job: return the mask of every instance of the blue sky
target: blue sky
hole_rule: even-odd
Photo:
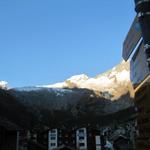
[[[119,63],[122,59],[121,54],[123,41],[127,33],[135,15],[134,8],[134,1],[132,0],[87,0],[12,0],[1,0],[0,3],[0,74],[0,80],[4,80],[8,82],[10,86],[15,87],[56,83],[64,80],[73,75],[85,73],[89,76],[94,76],[107,70]]]

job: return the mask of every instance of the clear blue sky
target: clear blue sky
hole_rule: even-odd
[[[127,33],[135,15],[134,8],[134,0],[0,0],[0,80],[4,80],[8,82],[11,87],[15,87],[33,85],[49,84],[62,81],[73,75],[85,73],[90,76],[94,76],[107,70],[119,63],[122,59],[121,54],[123,41]]]

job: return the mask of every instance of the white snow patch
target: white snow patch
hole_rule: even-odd
[[[81,83],[84,82],[90,78],[86,75],[84,74],[80,74],[82,75],[77,75],[70,77],[72,78],[67,79],[67,81],[70,81],[74,83],[79,82]]]
[[[8,82],[4,81],[0,81],[0,88],[5,89],[9,88],[8,87]]]
[[[67,86],[68,85],[64,82],[60,82],[62,83],[58,83],[50,85],[43,85],[39,87],[50,88],[63,88]]]
[[[118,81],[130,81],[130,74],[127,70],[123,70],[123,71],[117,74],[116,76]]]
[[[60,88],[52,88],[49,90],[54,90],[52,91],[59,93],[57,92],[61,93],[63,93],[74,92],[70,89],[66,89]]]
[[[21,87],[19,88],[12,88],[15,89],[17,91],[25,91],[29,92],[30,91],[35,91],[43,89],[40,87]]]

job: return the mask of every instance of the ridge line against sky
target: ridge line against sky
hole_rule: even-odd
[[[32,85],[41,85],[50,84],[63,81],[71,76],[78,74],[86,74],[91,77],[106,71],[121,62],[122,58],[121,59],[122,46],[123,42],[135,15],[134,8],[134,0],[123,1],[117,0],[112,1],[88,0],[32,0],[21,1],[19,0],[0,0],[0,17],[1,21],[0,26],[0,50],[1,54],[0,73],[0,80],[4,80],[8,82],[11,87],[27,86]]]

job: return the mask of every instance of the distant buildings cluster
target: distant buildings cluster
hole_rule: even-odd
[[[40,134],[43,140],[45,136],[45,141],[47,141],[47,143],[41,143],[47,145],[48,150],[58,150],[62,149],[75,150],[119,150],[117,149],[124,150],[131,149],[133,150],[135,146],[135,137],[137,136],[138,132],[136,126],[136,121],[134,120],[130,120],[132,121],[128,121],[128,123],[122,124],[118,126],[114,127],[110,126],[106,127],[99,127],[95,128],[90,126],[86,126],[78,128],[67,129],[63,129],[55,128],[42,133]],[[38,135],[37,137],[37,141],[41,142],[41,139],[38,139]]]
[[[90,125],[84,126],[77,128],[77,127],[69,129],[70,128],[56,128],[48,129],[48,128],[42,131],[37,131],[39,130],[34,131],[22,130],[10,122],[6,121],[2,122],[0,122],[0,150],[64,150],[116,150],[120,149],[121,150],[134,149],[135,143],[134,145],[135,136],[137,135],[136,124],[135,120],[131,120],[126,123],[120,124],[121,125],[116,125],[105,127],[91,127]]]
[[[105,143],[104,142],[104,137],[101,135],[100,130],[94,129],[95,128],[90,128],[83,127],[81,128],[69,130],[65,129],[66,130],[58,129],[53,129],[49,131],[48,132],[48,150],[60,149],[62,147],[68,147],[68,149],[72,149],[85,150],[89,149],[94,150],[101,150],[101,147],[104,147]]]

